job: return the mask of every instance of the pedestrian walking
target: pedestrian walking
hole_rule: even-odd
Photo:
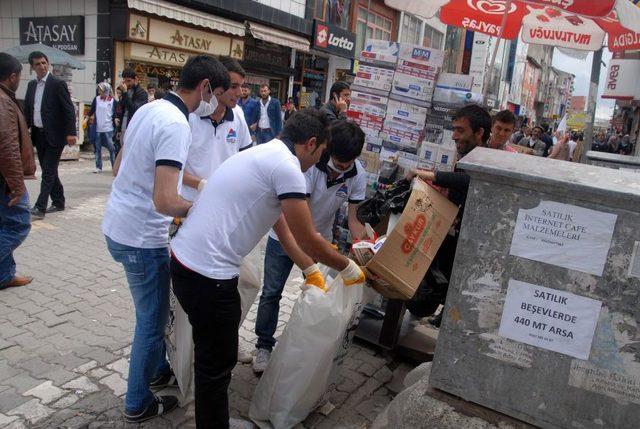
[[[16,275],[16,264],[12,253],[26,238],[31,228],[28,192],[24,183],[25,177],[35,174],[36,168],[32,146],[26,121],[14,95],[19,85],[22,66],[18,60],[6,53],[0,53],[0,289],[23,286],[31,282],[33,278]]]
[[[282,129],[282,119],[281,108],[279,100],[270,96],[270,89],[268,85],[264,84],[260,87],[259,114],[256,135],[257,144],[262,144],[270,141],[278,136]]]
[[[50,74],[48,57],[43,52],[35,51],[29,55],[29,63],[36,74],[37,78],[29,82],[25,98],[25,112],[27,123],[30,129],[32,142],[36,149],[39,163],[42,171],[40,193],[31,211],[33,219],[41,219],[48,213],[65,210],[65,203],[64,190],[58,174],[58,168],[61,156],[65,145],[72,146],[76,144],[76,120],[75,109],[65,82]],[[51,197],[52,205],[47,208],[49,197]]]
[[[169,263],[168,230],[172,217],[185,217],[193,204],[179,196],[178,190],[181,185],[181,171],[186,159],[191,138],[188,116],[191,111],[202,117],[214,112],[217,103],[215,97],[229,88],[229,75],[218,59],[205,55],[190,57],[182,70],[177,92],[171,92],[162,99],[143,105],[131,120],[124,136],[125,145],[119,154],[120,166],[116,163],[116,175],[105,212],[102,227],[108,249],[115,261],[123,265],[135,308],[136,322],[131,351],[124,415],[128,422],[138,423],[168,412],[178,405],[176,396],[155,396],[150,389],[162,389],[174,382],[166,355],[164,333],[168,318],[169,300]]]
[[[95,151],[95,163],[96,167],[94,173],[102,173],[102,146],[106,147],[109,152],[112,169],[115,163],[115,158],[116,152],[113,140],[115,125],[115,112],[116,102],[112,95],[112,90],[110,84],[106,82],[98,83],[98,94],[93,101],[88,114],[89,118],[95,123],[96,133],[94,145]]]
[[[361,154],[365,139],[364,133],[358,125],[345,121],[340,121],[331,128],[331,143],[318,163],[305,172],[309,206],[314,226],[328,243],[333,242],[333,229],[336,212],[344,203],[348,201],[348,224],[353,239],[362,239],[365,234],[364,226],[357,220],[357,205],[365,199],[367,180],[367,174],[357,157]],[[276,343],[274,336],[278,324],[279,305],[284,287],[294,263],[302,269],[308,280],[318,268],[313,260],[303,252],[295,241],[285,220],[281,218],[269,234],[264,261],[264,282],[257,312],[255,331],[257,336],[256,353],[253,363],[253,369],[256,374],[264,372],[268,364],[272,350]]]
[[[285,125],[281,138],[239,153],[230,158],[215,171],[201,192],[196,204],[171,243],[172,252],[171,273],[174,293],[188,316],[193,329],[195,364],[195,406],[197,427],[223,429],[229,428],[228,390],[232,370],[236,364],[241,303],[237,285],[241,262],[282,215],[287,222],[294,238],[304,252],[312,258],[339,271],[346,285],[362,284],[365,280],[363,273],[356,263],[336,252],[314,227],[306,198],[307,187],[303,172],[318,162],[327,144],[329,134],[325,117],[316,109],[306,109],[292,115]],[[318,271],[313,273],[317,286],[324,287],[322,275]],[[241,424],[234,421],[234,428]]]

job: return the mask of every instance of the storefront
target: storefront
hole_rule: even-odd
[[[205,30],[168,21],[134,11],[130,11],[127,16],[127,31],[123,40],[116,40],[114,48],[114,76],[120,77],[124,67],[131,67],[137,72],[141,85],[145,87],[152,83],[163,89],[174,89],[179,79],[180,71],[190,56],[196,54],[205,54],[227,56],[240,60],[244,59],[244,39],[245,29],[244,24],[216,17],[211,15],[201,14],[197,23],[209,29]],[[179,17],[184,19],[190,17],[183,14]]]
[[[313,47],[309,54],[298,55],[296,59],[296,80],[294,84],[294,99],[300,107],[318,106],[327,101],[329,97],[330,88],[337,80],[352,81],[353,60],[355,56],[355,49],[356,35],[339,27],[331,25],[319,20],[314,20]]]

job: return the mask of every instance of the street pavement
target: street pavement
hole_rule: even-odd
[[[122,268],[108,254],[100,226],[112,179],[108,170],[101,174],[92,174],[93,162],[88,159],[61,163],[60,172],[67,199],[67,211],[47,215],[44,220],[34,222],[29,237],[15,253],[19,274],[33,276],[35,280],[27,287],[0,290],[0,428],[108,428],[131,427],[122,418],[130,345],[134,324],[132,303]],[[331,399],[336,409],[327,415],[312,413],[299,428],[366,428],[388,403],[401,386],[401,380],[411,367],[405,364],[398,364],[362,344],[354,343],[346,359],[339,384]],[[257,380],[250,365],[238,364],[234,370],[230,391],[231,416],[246,417]],[[162,418],[154,419],[140,426],[151,428],[195,427],[192,402]],[[301,276],[298,270],[289,278],[282,302],[278,335],[284,329],[297,295]],[[240,330],[240,342],[249,347],[254,347],[255,302]],[[33,202],[37,196],[39,181],[28,181],[28,188]]]

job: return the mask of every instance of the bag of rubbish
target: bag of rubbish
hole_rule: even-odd
[[[328,287],[327,292],[315,287],[304,289],[295,304],[285,330],[272,354],[268,365],[257,386],[250,406],[249,417],[261,428],[289,429],[301,422],[316,408],[326,402],[326,394],[337,381],[340,368],[348,350],[363,307],[363,285],[345,287],[340,276],[333,277],[325,273]]]
[[[405,179],[401,179],[393,184],[385,190],[376,192],[373,197],[366,200],[359,205],[357,209],[357,217],[360,222],[364,224],[369,223],[373,228],[390,212],[395,214],[402,213],[407,203],[411,193],[411,182]]]

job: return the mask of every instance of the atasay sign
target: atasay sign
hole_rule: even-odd
[[[59,49],[73,55],[80,55],[84,54],[84,16],[61,16],[57,17],[41,17],[19,18],[20,42],[21,45],[26,45],[40,43]]]
[[[355,34],[335,26],[323,22],[315,19],[314,28],[314,36],[313,47],[318,50],[325,51],[338,56],[353,59],[355,54],[355,42],[356,38]]]

